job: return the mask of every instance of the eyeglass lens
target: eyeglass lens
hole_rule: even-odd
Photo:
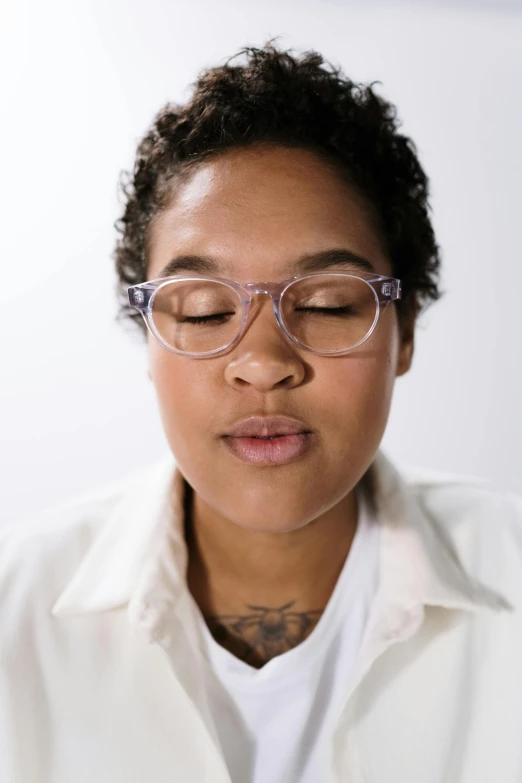
[[[293,282],[285,291],[281,299],[281,316],[286,329],[304,346],[321,351],[340,351],[350,348],[363,340],[373,325],[377,310],[377,303],[373,288],[363,279],[342,275],[318,275]],[[240,331],[242,320],[242,305],[238,293],[226,283],[201,280],[174,280],[163,284],[156,292],[153,300],[152,317],[156,329],[164,341],[176,350],[191,353],[205,353],[221,349],[232,343]]]

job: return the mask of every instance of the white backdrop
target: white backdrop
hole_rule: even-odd
[[[0,501],[1,523],[11,522],[123,478],[163,455],[167,448],[147,371],[145,346],[113,322],[116,311],[111,253],[115,239],[113,223],[118,216],[117,183],[120,169],[131,166],[136,142],[164,101],[185,99],[198,70],[232,55],[239,47],[280,36],[280,45],[317,49],[357,81],[381,80],[381,93],[398,105],[404,131],[414,138],[431,181],[435,228],[444,254],[443,287],[448,293],[420,319],[413,369],[397,381],[391,416],[382,446],[396,462],[487,477],[504,487],[522,492],[522,97],[522,6],[520,2],[428,4],[354,3],[329,0],[193,1],[141,0],[4,0],[0,46],[0,72],[2,76],[2,220],[0,258],[2,275]]]

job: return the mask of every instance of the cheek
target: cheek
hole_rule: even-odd
[[[149,349],[149,368],[152,381],[154,385],[163,426],[169,442],[174,452],[178,451],[178,445],[186,440],[187,434],[205,415],[212,402],[205,382],[203,362],[183,358],[152,345]]]
[[[323,374],[323,390],[318,389],[315,408],[321,411],[321,424],[323,431],[327,434],[329,459],[335,464],[343,467],[340,473],[344,473],[346,466],[356,466],[360,460],[369,463],[380,443],[387,424],[391,404],[394,382],[394,375],[391,361],[384,363],[382,356],[378,359],[368,358],[344,362],[344,366]]]
[[[374,421],[377,426],[386,421],[391,403],[396,373],[398,354],[398,340],[396,331],[392,329],[383,330],[371,338],[358,351],[335,360],[322,361],[316,368],[316,378],[321,380],[319,393],[328,404],[329,409],[335,418],[336,411],[345,410],[348,423],[355,424],[360,423],[371,428]]]
[[[344,481],[346,475],[361,475],[361,465],[368,467],[378,449],[387,425],[393,393],[398,353],[398,340],[393,327],[376,332],[360,350],[339,359],[317,365],[316,379],[322,378],[313,407],[321,411],[323,429],[328,435],[328,452],[324,458],[331,467],[332,481]]]

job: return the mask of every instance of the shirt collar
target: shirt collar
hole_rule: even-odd
[[[159,638],[186,585],[187,551],[183,531],[184,479],[170,452],[164,459],[141,474],[119,500],[67,585],[51,609],[51,613],[56,616],[107,611],[127,604],[130,620],[145,625],[151,639]],[[401,611],[425,604],[472,611],[487,608],[498,610],[514,608],[505,598],[472,578],[462,567],[440,528],[423,509],[414,492],[385,454],[379,449],[366,476],[375,505],[374,509],[381,527],[380,544],[380,570],[381,592],[388,605]]]

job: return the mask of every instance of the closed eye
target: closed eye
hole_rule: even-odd
[[[209,315],[201,316],[186,316],[180,321],[183,323],[204,324],[213,322],[216,323],[223,321],[230,316],[234,316],[236,314],[232,312],[230,313],[218,313]]]
[[[354,311],[351,306],[333,307],[306,307],[296,308],[296,312],[324,313],[329,314],[339,314],[337,315],[348,314]]]

